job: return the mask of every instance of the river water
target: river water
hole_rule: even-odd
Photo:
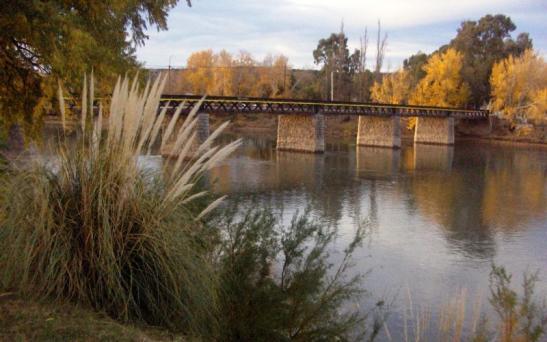
[[[217,180],[213,187],[216,192],[247,198],[247,206],[267,206],[282,211],[286,221],[297,211],[303,212],[308,206],[314,218],[337,227],[339,234],[336,245],[342,248],[351,238],[358,224],[366,223],[369,233],[363,247],[356,252],[354,272],[369,272],[363,286],[372,294],[357,303],[365,310],[382,298],[389,304],[390,313],[381,340],[414,339],[418,321],[429,323],[429,331],[423,334],[433,339],[442,320],[456,320],[457,312],[464,312],[467,334],[478,317],[478,312],[492,313],[488,306],[489,273],[492,263],[505,266],[514,276],[515,287],[520,287],[523,272],[539,270],[541,279],[537,286],[538,294],[547,296],[547,150],[504,146],[473,142],[459,142],[453,147],[408,144],[397,150],[381,148],[357,147],[342,143],[328,145],[325,154],[311,154],[275,151],[275,141],[267,138],[246,137],[242,148],[213,173]]]

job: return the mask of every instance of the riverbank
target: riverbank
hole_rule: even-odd
[[[148,326],[140,326],[128,324],[123,324],[113,320],[106,315],[71,304],[52,304],[47,302],[39,303],[24,299],[12,293],[2,293],[0,297],[0,341],[36,341],[53,340],[80,341],[103,340],[128,341],[185,341],[184,337],[180,335],[175,335],[166,330]]]

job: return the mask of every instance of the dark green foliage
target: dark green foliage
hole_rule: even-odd
[[[462,75],[464,79],[469,85],[471,89],[471,103],[476,106],[480,106],[488,102],[490,95],[490,86],[489,81],[493,64],[498,61],[505,58],[510,55],[518,56],[523,53],[526,49],[532,48],[532,42],[527,33],[523,33],[519,34],[516,40],[511,38],[511,33],[517,28],[510,18],[504,15],[499,14],[497,15],[487,15],[481,18],[477,21],[466,21],[462,22],[456,37],[451,41],[449,45],[442,48],[452,47],[464,54],[464,65],[462,71]]]
[[[329,256],[328,249],[335,237],[336,232],[308,219],[309,213],[295,217],[287,227],[281,227],[276,217],[268,210],[250,210],[237,214],[237,206],[233,205],[215,223],[220,230],[221,239],[217,253],[222,287],[221,306],[222,340],[235,341],[322,341],[358,339],[367,337],[373,340],[380,327],[378,316],[373,327],[365,328],[369,322],[366,315],[349,309],[346,304],[364,294],[360,284],[363,275],[347,278],[347,272],[351,265],[351,255],[362,239],[363,229],[359,228],[354,240],[344,252],[342,262],[336,267],[327,260]]]
[[[322,66],[321,72],[322,84],[324,84],[323,91],[323,99],[330,99],[331,75],[332,74],[335,89],[334,96],[334,100],[341,101],[346,101],[351,99],[354,94],[354,90],[352,86],[353,77],[359,70],[359,65],[361,58],[359,50],[355,50],[351,55],[347,44],[348,39],[343,31],[339,33],[332,33],[329,38],[319,40],[317,47],[313,52],[314,63]]]
[[[324,81],[324,75],[320,71],[312,70],[302,70],[296,69],[291,71],[291,84],[293,85],[290,91],[290,97],[298,99],[307,99],[320,100],[324,98],[322,93],[323,89],[322,84]]]
[[[427,73],[423,70],[423,66],[427,63],[429,56],[424,53],[419,51],[415,54],[404,60],[403,65],[404,69],[407,70],[411,79],[411,88],[415,88],[418,83]]]

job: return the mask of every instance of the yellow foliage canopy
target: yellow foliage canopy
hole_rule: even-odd
[[[504,116],[510,119],[521,118],[547,121],[547,64],[544,59],[532,50],[528,50],[519,57],[510,56],[494,65],[490,79],[492,100],[491,106],[493,111],[498,111],[502,112]]]
[[[187,78],[192,88],[192,92],[196,94],[205,94],[211,91],[213,86],[213,68],[215,65],[213,51],[210,49],[197,52],[191,54],[187,61],[187,65],[189,72]]]
[[[217,55],[210,49],[192,53],[187,61],[187,71],[184,75],[187,86],[182,88],[188,89],[195,94],[202,94],[230,96],[282,97],[287,95],[291,86],[290,67],[288,63],[288,58],[282,55],[274,56],[268,55],[263,62],[257,62],[249,52],[242,51],[235,57],[223,49]]]
[[[408,101],[412,86],[408,71],[401,69],[399,71],[384,76],[382,82],[374,82],[374,83],[371,89],[371,99],[376,102],[382,103],[399,104],[406,104]]]
[[[427,74],[418,84],[416,88],[410,97],[409,103],[415,105],[425,105],[445,107],[461,107],[466,105],[470,94],[469,87],[463,80],[461,76],[461,71],[463,63],[463,55],[454,49],[450,48],[443,53],[437,53],[431,57],[423,69]]]

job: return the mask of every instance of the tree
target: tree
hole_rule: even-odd
[[[409,103],[416,105],[425,105],[447,107],[459,107],[463,106],[467,103],[469,96],[469,87],[463,80],[461,76],[461,70],[463,61],[463,57],[461,53],[453,49],[449,49],[444,52],[438,52],[431,57],[423,69],[426,73],[425,77],[419,82],[416,88],[410,97]]]
[[[521,33],[515,41],[511,37],[511,33],[517,28],[509,17],[500,14],[496,15],[487,15],[476,21],[463,21],[456,36],[447,47],[441,48],[442,51],[448,48],[453,48],[461,52],[464,56],[462,74],[465,81],[469,84],[471,91],[471,103],[476,106],[480,106],[488,102],[490,94],[490,86],[489,81],[492,68],[495,62],[505,58],[510,55],[517,56],[521,55],[526,49],[532,48],[532,42],[527,33]]]
[[[544,59],[532,50],[528,50],[519,57],[510,56],[494,65],[490,79],[492,91],[492,110],[502,112],[504,116],[512,120],[518,118],[525,119],[534,119],[540,121],[547,121],[547,64]]]
[[[412,74],[407,70],[403,68],[394,73],[384,75],[382,81],[380,82],[375,81],[371,89],[371,98],[374,102],[393,104],[407,104],[415,84],[413,84]],[[416,118],[410,118],[407,122],[407,129],[413,129],[416,123]]]
[[[82,75],[92,69],[99,80],[105,83],[97,84],[97,92],[105,90],[115,75],[138,67],[134,54],[136,46],[143,45],[147,37],[145,31],[150,25],[164,31],[167,27],[166,19],[169,10],[176,5],[177,0],[137,1],[120,0],[110,1],[85,0],[79,1],[71,0],[67,1],[55,0],[50,1],[4,0],[0,2],[0,84],[0,113],[5,125],[21,122],[31,123],[48,108],[49,98],[54,97],[59,78],[68,92],[76,92],[81,88]]]
[[[411,80],[409,72],[403,69],[401,69],[394,73],[388,74],[384,76],[382,82],[374,82],[374,83],[371,89],[371,98],[374,102],[393,104],[407,104],[409,96],[412,90],[411,84]]]
[[[353,91],[352,82],[352,77],[359,68],[360,54],[359,50],[355,50],[351,56],[347,44],[347,38],[342,29],[340,33],[332,33],[329,38],[321,39],[318,43],[317,48],[313,51],[313,55],[315,64],[322,65],[321,73],[324,80],[326,80],[323,95],[324,99],[345,100],[350,100]],[[334,94],[330,94],[331,89],[334,89]]]
[[[256,62],[250,53],[246,51],[241,51],[234,61],[233,76],[233,94],[236,96],[250,96],[258,94],[256,86],[258,83],[258,74],[256,68]]]
[[[374,72],[376,81],[379,81],[381,77],[381,69],[383,65],[384,55],[385,57],[385,49],[387,44],[387,40],[388,36],[386,32],[383,37],[382,39],[381,32],[381,24],[378,20],[377,40],[376,59],[375,68]]]
[[[285,96],[290,88],[291,83],[290,74],[288,70],[288,58],[283,55],[274,56],[268,55],[264,60],[260,68],[260,74],[256,92],[259,97],[281,97]]]
[[[369,89],[368,82],[370,77],[368,77],[366,68],[368,47],[369,38],[368,37],[368,29],[369,28],[365,27],[364,35],[360,37],[360,41],[359,60],[357,68],[358,69],[357,80],[356,84],[358,88],[358,100],[361,102],[365,102],[369,98],[368,89]]]
[[[415,54],[411,56],[403,61],[403,67],[405,71],[407,71],[410,81],[412,87],[415,87],[423,77],[425,77],[426,73],[423,69],[423,66],[427,63],[428,59],[428,55],[420,51]]]
[[[225,50],[221,50],[215,57],[215,63],[213,89],[211,94],[223,96],[229,96],[233,95],[233,58],[231,54]]]
[[[215,64],[215,58],[212,49],[195,52],[190,55],[187,61],[187,69],[188,67],[187,79],[190,84],[193,93],[201,95],[211,93],[214,85],[214,80],[213,76]]]

